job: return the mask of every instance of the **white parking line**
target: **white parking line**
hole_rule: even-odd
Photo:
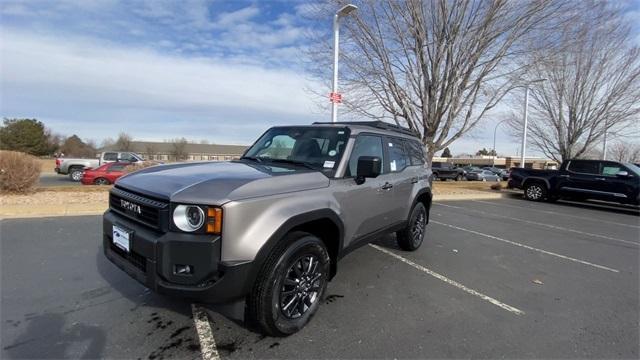
[[[525,314],[523,311],[514,307],[501,302],[491,297],[481,293],[446,277],[399,255],[393,252],[373,244],[369,244],[370,246],[403,262],[413,267],[434,277],[451,285],[470,294],[478,297],[514,314],[519,315]]]
[[[504,204],[504,201],[500,202],[501,203],[487,201],[477,200],[471,200],[469,201],[485,204],[492,205],[498,207],[507,207],[520,209],[524,209],[530,211],[568,217],[598,222],[599,223],[605,223],[619,226],[635,228],[640,228],[640,225],[636,225],[620,223],[616,222],[582,216],[568,214],[547,210],[534,209],[530,207],[519,206],[515,205],[510,205]]]
[[[440,225],[481,236],[513,245],[556,257],[566,260],[590,266],[604,270],[618,273],[620,271],[606,266],[600,265],[552,252],[530,246],[498,237],[491,235],[464,228],[449,224],[444,223],[431,219],[429,223],[434,223]]]
[[[640,246],[640,243],[611,237],[603,235],[590,233],[568,228],[533,221],[501,215],[497,215],[493,213],[472,209],[456,206],[439,203],[433,203],[436,205],[453,208],[460,209],[467,211],[483,214],[491,216],[495,218],[501,218],[530,224],[549,228],[562,231],[570,232],[593,237],[606,239],[608,240],[620,242],[637,246]]]
[[[201,355],[203,360],[216,360],[220,359],[217,349],[216,343],[214,338],[209,320],[205,310],[196,304],[192,304],[192,312],[194,321],[196,328],[201,350]]]

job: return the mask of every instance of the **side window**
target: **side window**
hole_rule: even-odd
[[[104,154],[104,161],[117,161],[118,158],[118,154],[114,152],[109,152]]]
[[[409,165],[409,158],[406,151],[405,152],[403,141],[399,139],[391,138],[387,138],[387,149],[389,157],[388,162],[389,168],[391,172],[397,172],[402,171],[405,167]]]
[[[359,156],[372,156],[379,157],[384,162],[382,138],[380,136],[370,135],[359,135],[356,139],[349,161],[349,165],[345,174],[345,176],[355,176],[357,169],[357,164]],[[385,169],[381,169],[383,173]]]
[[[595,175],[599,174],[599,167],[597,161],[574,160],[570,162],[568,169],[570,171],[578,173],[591,174]]]
[[[601,169],[600,174],[606,176],[616,176],[617,173],[621,171],[625,171],[626,169],[621,165],[617,163],[613,162],[601,162]]]
[[[423,165],[425,162],[425,158],[421,143],[417,141],[406,141],[407,149],[409,153],[409,157],[412,165]]]
[[[123,164],[118,164],[116,165],[111,166],[108,168],[108,172],[112,172],[121,171],[124,169],[125,165]]]

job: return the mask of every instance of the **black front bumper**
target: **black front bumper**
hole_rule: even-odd
[[[220,303],[232,301],[245,295],[249,285],[252,263],[228,264],[221,262],[221,240],[219,236],[170,232],[164,233],[158,232],[111,211],[106,211],[103,217],[103,246],[106,257],[124,271],[147,287],[159,293],[204,302]],[[132,232],[130,243],[130,251],[126,252],[113,244],[112,237],[114,224],[119,227]],[[175,265],[188,265],[194,270],[188,275],[175,274]]]

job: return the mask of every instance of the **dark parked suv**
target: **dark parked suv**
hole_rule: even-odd
[[[432,162],[432,168],[433,178],[436,180],[440,179],[441,180],[454,179],[452,180],[459,181],[465,179],[466,172],[462,169],[448,163],[436,162]]]
[[[398,245],[405,250],[416,250],[423,241],[432,199],[430,174],[420,140],[410,130],[379,122],[356,122],[352,123],[316,123],[311,126],[274,127],[265,132],[238,161],[183,163],[155,166],[121,177],[110,193],[110,206],[103,219],[104,254],[114,263],[146,286],[161,293],[209,302],[224,302],[246,298],[248,320],[259,326],[267,335],[282,336],[294,333],[304,326],[320,305],[328,282],[336,273],[338,260],[350,251],[384,233],[396,232]]]

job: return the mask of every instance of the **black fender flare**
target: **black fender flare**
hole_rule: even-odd
[[[278,242],[283,239],[286,234],[295,228],[314,221],[327,219],[334,223],[338,229],[338,255],[343,248],[344,228],[344,224],[338,215],[332,209],[319,209],[293,216],[287,220],[274,232],[260,249],[251,263],[251,268],[249,272],[247,280],[244,286],[244,293],[247,294],[252,290],[255,281],[267,258]],[[336,256],[332,264],[332,269],[335,269],[337,260],[340,256]]]
[[[544,182],[547,187],[548,190],[551,190],[551,188],[549,180],[545,178],[541,177],[537,177],[533,176],[535,177],[527,177],[523,178],[521,185],[521,186],[523,189],[527,181],[533,180],[534,181],[540,181]]]
[[[426,206],[427,214],[427,224],[428,224],[430,216],[429,217],[430,210],[432,203],[433,196],[430,188],[424,188],[420,190],[419,190],[414,197],[412,204],[410,209],[412,210],[418,201],[419,198],[424,195],[427,194],[429,199],[428,205]],[[408,215],[410,218],[411,214],[411,210]],[[408,218],[407,221],[409,220]]]

